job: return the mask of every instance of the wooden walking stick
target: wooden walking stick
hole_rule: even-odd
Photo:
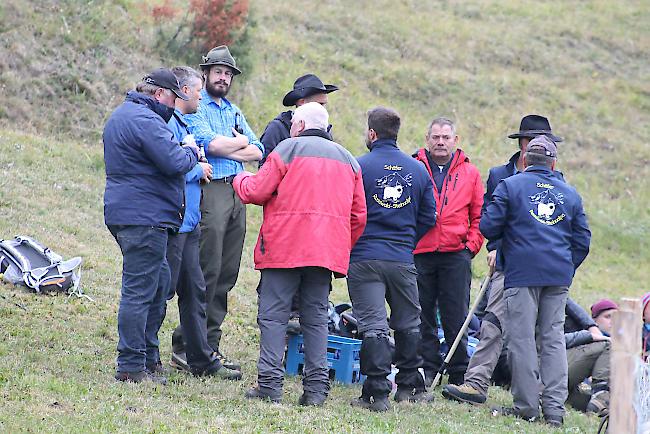
[[[473,315],[477,308],[479,303],[483,297],[493,273],[493,268],[491,268],[487,276],[484,280],[479,292],[463,324],[446,356],[435,377],[430,388],[435,388],[440,380],[443,372],[447,367],[463,336],[468,327]]]

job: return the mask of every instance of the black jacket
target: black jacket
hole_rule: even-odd
[[[290,137],[290,131],[293,112],[289,110],[281,113],[267,125],[260,139],[260,140],[264,146],[264,154],[262,159],[259,164],[260,168],[263,165],[267,157],[280,142]]]

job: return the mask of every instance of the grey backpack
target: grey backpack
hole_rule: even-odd
[[[82,259],[77,257],[64,261],[61,256],[27,236],[18,236],[11,240],[0,240],[0,271],[3,275],[4,280],[14,284],[20,284],[28,287],[37,293],[62,292],[83,296],[79,286],[80,280]]]

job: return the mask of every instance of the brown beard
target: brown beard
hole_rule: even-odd
[[[214,85],[206,80],[205,87],[206,91],[211,97],[216,98],[222,98],[226,96],[227,95],[230,88],[230,85],[227,86],[225,90],[219,89]],[[222,82],[218,83],[216,84],[226,84]]]

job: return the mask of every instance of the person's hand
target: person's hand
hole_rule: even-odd
[[[596,326],[592,326],[587,329],[591,332],[592,339],[594,342],[603,341],[607,341],[612,340],[607,336],[603,335],[600,329]]]
[[[212,179],[213,170],[212,165],[208,163],[201,162],[199,163],[203,171],[203,175],[202,178],[208,182]]]
[[[241,134],[234,129],[236,128],[232,128],[233,135],[235,140],[238,145],[240,145],[240,148],[245,148],[249,143],[248,137],[245,135]]]
[[[491,271],[493,271],[495,267],[496,263],[496,257],[497,251],[493,250],[488,252],[487,257],[487,263]]]

